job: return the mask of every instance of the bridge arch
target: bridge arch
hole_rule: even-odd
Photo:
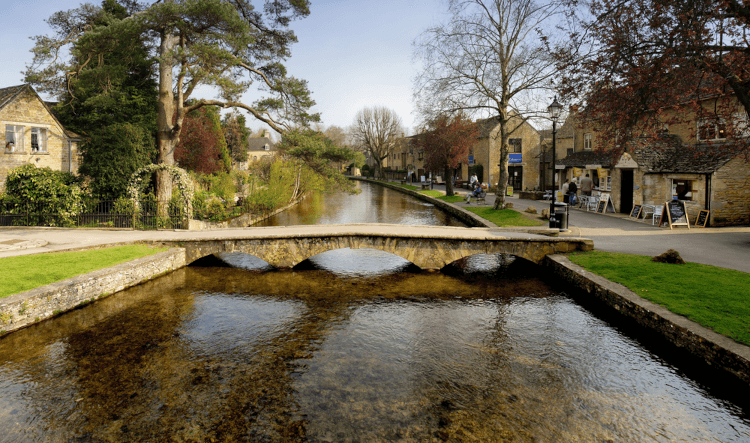
[[[345,233],[329,235],[307,235],[271,236],[267,237],[252,235],[256,238],[240,238],[193,240],[181,241],[179,245],[186,249],[186,262],[191,263],[200,258],[217,253],[226,252],[241,252],[253,255],[267,262],[277,268],[291,268],[310,257],[327,251],[346,248],[354,249],[367,248],[380,250],[397,255],[423,269],[437,270],[457,260],[476,254],[495,254],[502,253],[517,256],[538,264],[546,255],[550,254],[593,249],[593,242],[585,239],[565,239],[537,236],[524,236],[506,237],[496,235],[479,238],[470,238],[475,236],[455,235],[451,236],[405,235],[394,235],[382,233]]]

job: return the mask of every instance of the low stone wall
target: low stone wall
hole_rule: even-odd
[[[361,177],[348,177],[349,179],[369,182],[396,190],[400,192],[408,194],[418,199],[431,203],[465,223],[472,227],[497,227],[497,225],[486,220],[469,211],[441,200],[434,198],[413,190],[407,189],[389,182],[369,179]]]
[[[732,340],[640,297],[626,287],[589,272],[561,255],[549,255],[541,264],[550,269],[567,284],[579,288],[623,315],[660,334],[673,344],[688,351],[704,360],[709,365],[721,368],[733,374],[746,383],[750,383],[750,348]]]
[[[102,297],[134,286],[185,266],[185,251],[181,248],[174,248],[167,251],[125,263],[116,266],[82,275],[0,299],[0,331],[9,332],[51,317]]]
[[[283,207],[262,215],[250,214],[244,214],[222,222],[210,222],[191,219],[188,223],[188,230],[199,230],[223,228],[232,228],[247,227],[259,222],[267,219],[296,205],[304,199],[304,196]]]

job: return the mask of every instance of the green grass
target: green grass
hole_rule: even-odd
[[[750,345],[750,274],[743,272],[694,263],[679,265],[652,262],[651,257],[645,256],[597,251],[569,255],[570,260],[594,273],[625,286],[640,296],[732,339],[746,345]]]
[[[465,197],[459,196],[460,195],[456,195],[450,196],[444,195],[443,196],[441,192],[439,197],[438,195],[437,198],[446,202],[451,203],[459,202],[465,200]]]
[[[410,185],[400,184],[398,183],[394,183],[394,185],[407,189],[412,190],[418,190],[419,188],[419,187]]]
[[[539,226],[544,224],[544,221],[531,219],[512,209],[495,210],[491,207],[472,207],[468,206],[463,208],[501,227],[528,226]]]
[[[421,193],[431,197],[437,198],[444,197],[444,195],[441,191],[431,190],[424,190],[422,191],[418,191]]]
[[[101,249],[82,251],[27,255],[14,257],[0,258],[0,298],[97,270],[102,269],[135,259],[155,254],[167,250],[167,248],[153,248],[143,245],[127,245]]]

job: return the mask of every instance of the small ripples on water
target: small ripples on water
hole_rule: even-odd
[[[505,256],[476,256],[453,265],[452,275],[417,273],[389,274],[378,266],[361,265],[359,272],[340,272],[332,262],[327,269],[262,273],[230,268],[190,268],[0,339],[0,441],[346,441],[544,441],[748,441],[750,424],[741,410],[734,410],[630,339],[533,276],[537,268]],[[264,263],[236,256],[223,259],[262,267]]]
[[[476,255],[452,264],[439,273],[423,273],[399,257],[368,249],[330,251],[311,258],[290,271],[277,272],[262,260],[243,254],[225,254],[200,262],[234,266],[186,268],[0,339],[0,442],[197,442],[220,441],[296,442],[483,442],[506,441],[529,442],[750,442],[749,405],[714,396],[709,389],[644,346],[651,338],[634,338],[613,327],[537,277],[541,270],[526,261],[503,255]],[[376,187],[362,186],[366,199],[332,194],[305,200],[306,211],[291,211],[269,223],[369,223],[458,224],[428,205]],[[322,211],[321,201],[350,211]]]

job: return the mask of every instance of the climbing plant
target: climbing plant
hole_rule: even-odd
[[[131,178],[127,189],[128,195],[135,205],[137,210],[139,201],[146,187],[150,183],[150,179],[153,174],[158,171],[168,171],[174,184],[179,190],[179,194],[185,215],[189,218],[192,216],[192,202],[194,194],[192,181],[187,171],[176,166],[162,163],[158,164],[150,164],[134,172]]]

